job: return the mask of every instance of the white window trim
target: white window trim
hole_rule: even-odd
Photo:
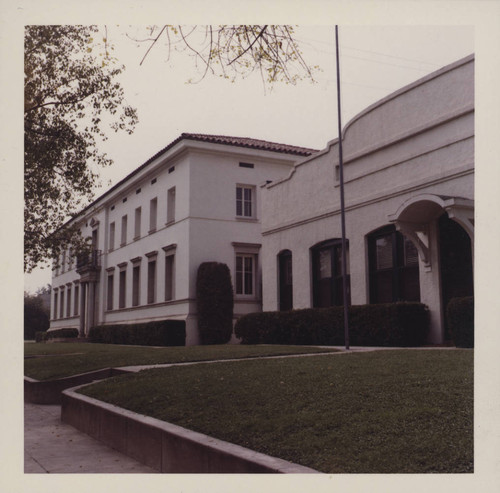
[[[259,285],[258,281],[259,273],[259,252],[262,244],[249,243],[231,242],[234,249],[234,274],[233,278],[234,282],[234,286],[233,286],[235,298],[242,300],[255,300],[259,299],[259,294],[258,289]],[[238,293],[236,284],[237,274],[237,257],[252,258],[252,294],[244,293]],[[243,280],[243,292],[244,290],[244,278]]]
[[[257,208],[257,193],[255,185],[242,184],[238,183],[235,189],[235,206],[236,208],[235,213],[235,217],[240,220],[257,220],[257,213],[256,215]],[[244,189],[250,190],[252,194],[251,201],[251,215],[245,215],[244,210]],[[240,187],[242,190],[242,214],[238,214],[238,206],[237,191]]]

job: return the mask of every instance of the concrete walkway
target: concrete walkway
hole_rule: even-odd
[[[24,473],[155,473],[158,472],[110,448],[80,432],[71,426],[61,422],[61,405],[40,405],[24,403]]]

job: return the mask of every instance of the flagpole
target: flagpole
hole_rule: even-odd
[[[339,160],[340,203],[341,213],[342,247],[342,277],[343,295],[344,317],[344,325],[345,347],[349,351],[349,331],[348,308],[347,270],[346,240],[345,221],[344,181],[343,174],[342,134],[341,111],[341,99],[340,76],[339,43],[338,24],[335,28],[336,54],[337,78],[337,96],[338,118],[338,138]]]

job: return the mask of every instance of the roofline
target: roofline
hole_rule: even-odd
[[[342,131],[342,138],[343,138],[348,129],[358,120],[367,114],[373,111],[377,108],[407,92],[431,80],[444,74],[445,73],[453,70],[460,66],[465,65],[475,60],[475,55],[474,53],[449,64],[437,70],[432,72],[421,78],[407,85],[400,88],[372,104],[353,117],[352,119],[347,122]],[[328,143],[327,147],[329,147],[339,139],[337,138]]]
[[[150,164],[164,155],[182,141],[190,140],[208,144],[216,144],[264,151],[299,156],[308,156],[314,153],[318,152],[318,150],[255,139],[245,138],[250,142],[228,142],[223,139],[246,139],[236,137],[202,134],[182,133],[181,135],[151,157],[145,162],[131,172],[84,208],[68,220],[59,228],[56,231],[65,227],[87,212],[100,201],[111,194],[124,184],[150,165]],[[285,146],[289,149],[282,150],[265,147],[265,144],[277,146]]]

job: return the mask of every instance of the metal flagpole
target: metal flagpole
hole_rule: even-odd
[[[347,273],[345,219],[344,187],[343,170],[342,137],[341,110],[340,72],[339,50],[338,33],[338,24],[335,28],[336,54],[337,76],[337,95],[338,117],[338,138],[339,160],[339,172],[341,212],[342,246],[342,273],[343,295],[344,317],[344,324],[345,346],[348,351],[349,347],[349,322],[348,318]]]

